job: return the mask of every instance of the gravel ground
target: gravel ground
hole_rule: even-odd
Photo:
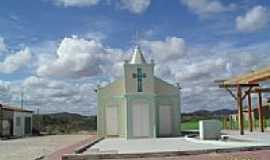
[[[52,154],[52,153],[65,147],[86,139],[87,139],[92,136],[90,135],[55,135],[51,136],[37,137],[32,137],[17,139],[1,141],[0,139],[0,160],[33,160],[41,156],[46,156]]]

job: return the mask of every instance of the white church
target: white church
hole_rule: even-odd
[[[147,63],[140,48],[136,47],[130,61],[126,61],[124,65],[124,73],[122,78],[111,83],[106,86],[97,88],[97,101],[98,105],[97,112],[97,128],[98,136],[111,137],[120,137],[129,139],[132,138],[148,138],[163,137],[176,136],[180,134],[180,89],[179,85],[172,85],[162,80],[154,75],[154,62]]]

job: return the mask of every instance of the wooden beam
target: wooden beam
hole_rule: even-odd
[[[249,91],[247,95],[248,97],[248,112],[249,126],[249,131],[252,132],[253,132],[253,118],[251,112],[252,114],[252,101],[251,94]]]
[[[237,103],[238,113],[239,121],[238,121],[239,123],[240,135],[244,135],[244,131],[243,116],[243,109],[242,96],[242,92],[241,87],[239,84],[237,87]]]
[[[270,88],[256,88],[252,90],[251,93],[256,93],[260,92],[265,93],[270,93]]]
[[[244,97],[243,95],[242,100],[246,99],[245,98],[248,94],[249,92],[250,94],[250,90],[251,91],[253,87],[252,86],[250,87],[249,88],[245,93],[244,91]]]
[[[270,67],[266,67],[255,71],[253,71],[249,73],[245,74],[229,79],[223,83],[256,83],[270,79]]]
[[[237,88],[238,86],[243,87],[257,87],[260,85],[255,83],[253,84],[254,83],[250,84],[240,84],[234,83],[236,84],[219,84],[219,87],[222,88]]]
[[[249,80],[248,82],[251,83],[257,83],[263,81],[269,80],[270,78],[269,72],[268,75],[264,75],[260,77],[255,77]]]
[[[259,125],[261,132],[264,132],[263,115],[262,102],[262,92],[258,92],[258,106],[259,120]]]
[[[233,91],[228,88],[225,88],[226,92],[227,90],[229,94],[236,100],[237,100],[237,96],[233,93]]]
[[[222,84],[227,80],[215,80],[214,83]]]

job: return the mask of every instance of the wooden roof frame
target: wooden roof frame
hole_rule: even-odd
[[[251,72],[237,76],[231,78],[224,81],[224,84],[236,84],[247,83],[245,84],[254,83],[258,83],[263,81],[270,80],[270,66],[267,67],[253,71],[254,72]]]
[[[270,93],[270,88],[255,88],[251,91],[249,92],[254,93],[260,93],[258,92],[266,93]]]
[[[239,86],[242,87],[259,87],[259,84],[255,83],[248,84],[242,83],[244,84],[232,84],[234,83],[230,84],[224,84],[226,83],[222,84],[219,84],[219,87],[222,88],[235,88]]]

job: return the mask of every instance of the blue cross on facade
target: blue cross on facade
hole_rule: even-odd
[[[143,78],[146,78],[146,73],[143,73],[141,68],[137,68],[137,73],[133,73],[133,77],[134,79],[137,78],[137,92],[143,92],[143,84],[142,81],[143,83]]]

